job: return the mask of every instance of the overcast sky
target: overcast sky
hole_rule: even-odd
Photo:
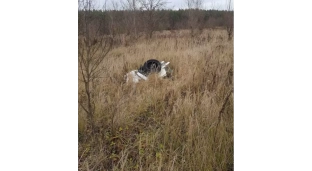
[[[230,1],[228,0],[203,0],[203,9],[208,9],[225,10],[227,6],[226,4]],[[168,2],[169,3],[165,6],[168,8],[177,10],[179,9],[183,9],[187,8],[187,6],[185,2],[185,0],[163,0]],[[119,5],[120,7],[120,1],[126,1],[124,0],[95,0],[98,2],[96,2],[98,7],[102,7],[103,6],[105,1],[106,1],[107,5],[106,4],[107,8],[111,8],[112,6],[112,2],[116,3],[116,1]],[[235,0],[232,0],[232,9],[234,9],[233,2]]]

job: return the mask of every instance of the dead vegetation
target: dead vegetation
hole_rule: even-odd
[[[193,36],[190,30],[182,30],[173,32],[165,31],[155,33],[151,39],[139,38],[136,42],[129,45],[115,45],[98,68],[102,68],[101,72],[93,83],[97,85],[94,91],[94,111],[92,131],[88,126],[87,113],[79,107],[79,122],[78,127],[79,147],[78,166],[79,170],[174,170],[178,171],[185,170],[233,170],[233,95],[233,40],[228,41],[227,30],[223,29],[213,30],[203,30]],[[151,76],[149,80],[140,82],[134,86],[130,84],[125,84],[123,76],[131,70],[136,69],[148,59],[154,59],[170,61],[170,66],[173,70],[173,79],[161,79]],[[83,93],[84,82],[79,81],[79,95]],[[80,73],[79,78],[83,80]]]

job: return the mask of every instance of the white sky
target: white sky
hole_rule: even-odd
[[[203,0],[203,9],[210,9],[221,10],[225,10],[227,6],[226,4],[227,4],[229,0]],[[168,2],[168,4],[166,6],[166,8],[175,9],[175,10],[188,8],[187,7],[185,0],[163,0]],[[120,3],[121,1],[125,1],[125,0],[95,0],[99,9],[101,9],[104,4],[105,1],[106,1],[106,5],[108,9],[112,7],[112,4],[113,2],[119,4],[119,8],[121,6]],[[232,9],[234,9],[234,5],[233,1],[235,0],[232,0]]]

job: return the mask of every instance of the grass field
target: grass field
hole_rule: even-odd
[[[155,33],[152,39],[148,40],[141,38],[134,42],[125,37],[120,46],[114,48],[103,61],[101,75],[96,83],[95,98],[94,134],[90,134],[87,128],[85,112],[79,108],[79,118],[78,129],[79,133],[78,152],[78,164],[79,170],[137,170],[146,171],[150,170],[199,171],[222,171],[233,170],[234,163],[233,114],[233,40],[229,41],[225,30],[220,29],[198,31],[183,30],[175,31],[164,31]],[[140,82],[135,87],[131,84],[125,84],[123,76],[128,72],[139,67],[148,59],[156,59],[170,62],[169,66],[173,71],[173,77],[169,79],[160,79],[152,75],[149,80]],[[83,84],[79,80],[79,95],[83,90]]]

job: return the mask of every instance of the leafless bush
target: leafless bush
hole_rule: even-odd
[[[81,108],[86,112],[88,120],[88,125],[92,131],[93,125],[93,117],[95,108],[94,101],[94,94],[93,90],[94,90],[96,86],[95,79],[98,78],[100,71],[101,71],[99,67],[103,60],[111,49],[112,47],[112,39],[108,37],[99,36],[100,25],[94,24],[93,20],[89,14],[93,8],[93,4],[92,0],[88,0],[80,2],[83,7],[83,17],[79,27],[80,31],[82,35],[78,39],[78,53],[79,69],[84,87],[83,91],[80,95],[78,101]]]

